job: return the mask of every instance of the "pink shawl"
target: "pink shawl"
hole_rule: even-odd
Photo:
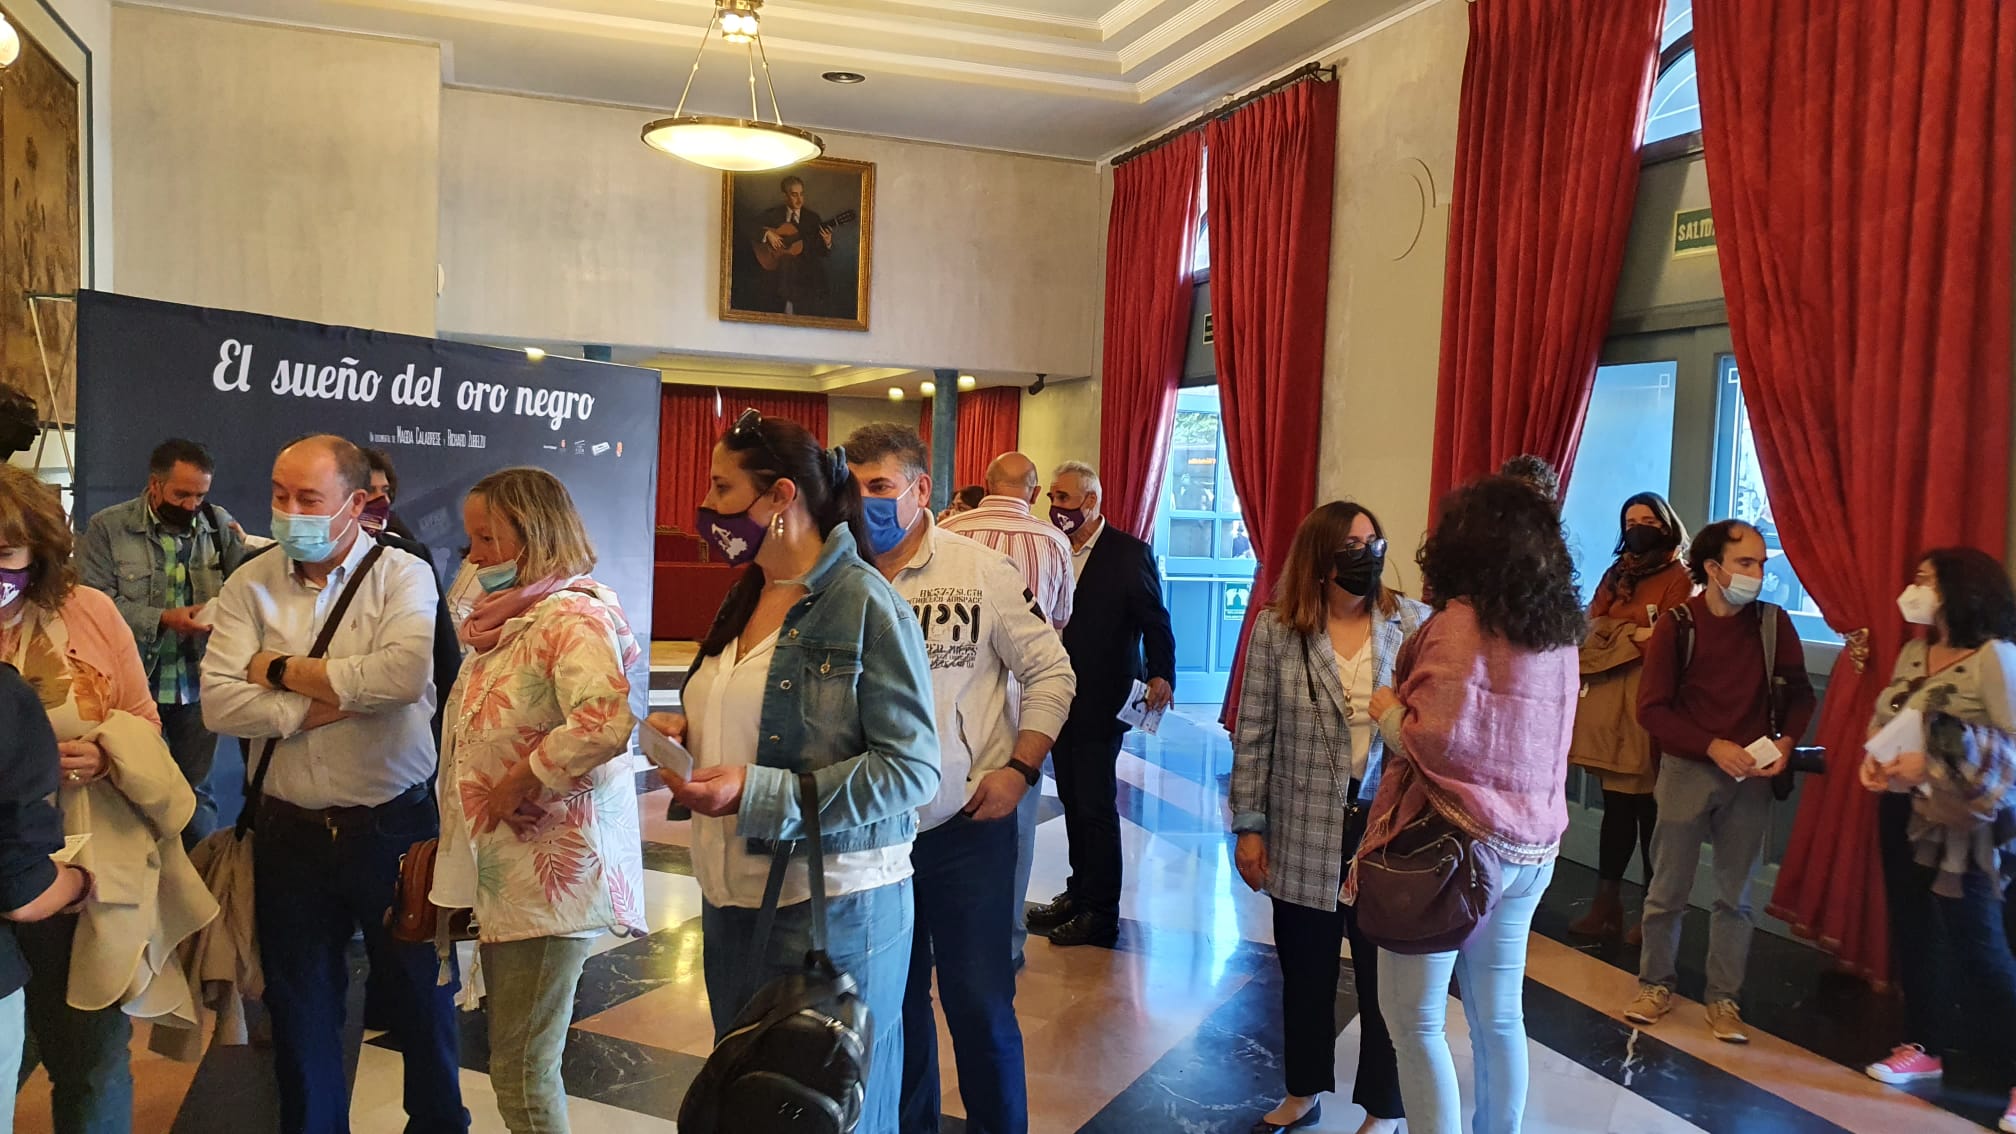
[[[540,600],[572,583],[572,578],[556,576],[483,596],[476,601],[462,626],[459,636],[463,643],[480,653],[486,653],[499,644],[504,625],[525,612]]]

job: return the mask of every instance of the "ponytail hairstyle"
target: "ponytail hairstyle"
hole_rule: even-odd
[[[851,472],[843,448],[825,449],[807,428],[785,418],[765,418],[752,409],[744,412],[722,438],[721,445],[751,478],[759,496],[769,492],[780,480],[791,480],[823,540],[841,525],[849,528],[858,549],[869,546],[859,483]],[[745,629],[767,581],[760,565],[751,564],[731,589],[700,650],[700,658],[716,656]]]

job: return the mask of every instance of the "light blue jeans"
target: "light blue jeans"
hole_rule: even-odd
[[[1410,1134],[1460,1134],[1461,1101],[1455,1065],[1444,1030],[1451,973],[1459,986],[1471,1037],[1476,1095],[1473,1134],[1519,1134],[1529,1087],[1528,1045],[1523,1016],[1523,985],[1530,925],[1555,868],[1551,861],[1543,865],[1506,865],[1501,872],[1501,899],[1461,951],[1415,956],[1381,951],[1378,976],[1380,1004],[1392,1035]]]
[[[832,899],[828,902],[828,952],[836,967],[854,977],[858,994],[868,1005],[873,1033],[866,1096],[856,1134],[897,1134],[900,1091],[903,1072],[903,1007],[908,984],[914,920],[913,880],[904,881]],[[810,901],[780,908],[766,955],[751,964],[758,910],[702,904],[703,968],[717,1042],[763,985],[780,976],[802,971],[810,940]]]
[[[25,1011],[25,992],[18,990],[0,999],[0,1084],[15,1082],[18,1078],[26,1034]],[[0,1090],[0,1134],[12,1134],[16,1092]]]
[[[1015,811],[1016,829],[1016,856],[1011,911],[1011,961],[1018,965],[1023,961],[1028,932],[1025,924],[1026,902],[1032,874],[1042,791],[1040,778],[1038,784],[1027,792]]]

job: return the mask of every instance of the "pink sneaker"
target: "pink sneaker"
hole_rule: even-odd
[[[1864,1071],[1871,1078],[1890,1085],[1902,1085],[1925,1080],[1940,1078],[1944,1073],[1941,1059],[1928,1055],[1919,1044],[1899,1045],[1886,1059],[1869,1065]]]

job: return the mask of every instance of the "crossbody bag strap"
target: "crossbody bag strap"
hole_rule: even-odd
[[[325,655],[344,616],[365,579],[384,551],[383,545],[374,544],[337,598],[322,626],[306,657],[319,659]],[[268,737],[263,740],[256,769],[253,774],[240,815],[234,829],[239,838],[254,827],[256,812],[263,795],[263,785],[271,765],[271,758],[278,738]]]

